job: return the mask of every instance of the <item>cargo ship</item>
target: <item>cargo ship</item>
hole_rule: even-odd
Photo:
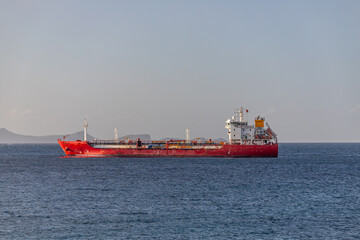
[[[99,140],[87,141],[87,130],[88,124],[85,118],[84,123],[84,140],[66,141],[66,136],[62,139],[58,139],[58,142],[65,153],[67,157],[226,157],[230,158],[237,157],[278,157],[278,143],[277,136],[267,122],[265,128],[265,118],[257,116],[254,121],[254,125],[248,124],[244,116],[244,111],[249,112],[242,107],[235,110],[235,115],[224,123],[229,137],[228,141],[214,141],[210,139],[204,141],[198,138],[194,139],[190,139],[189,129],[186,129],[186,139],[182,140],[154,141],[138,139],[136,140],[122,139],[118,139],[117,132],[115,128],[115,136],[114,140]]]

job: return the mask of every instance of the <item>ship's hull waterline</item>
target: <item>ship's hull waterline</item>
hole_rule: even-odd
[[[197,147],[199,148],[172,148],[152,149],[140,147],[124,148],[118,147],[120,148],[114,147],[110,148],[106,146],[102,147],[101,145],[96,146],[92,146],[92,144],[86,141],[65,141],[57,140],[67,157],[226,157],[230,158],[237,157],[278,157],[278,144],[255,145],[253,144],[236,144],[232,145],[228,144],[224,144],[215,148]]]

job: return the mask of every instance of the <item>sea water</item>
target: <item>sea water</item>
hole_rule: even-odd
[[[309,144],[279,144],[279,158],[149,158],[61,158],[64,154],[58,145],[0,145],[0,239],[7,239],[360,239],[360,144],[330,143]]]

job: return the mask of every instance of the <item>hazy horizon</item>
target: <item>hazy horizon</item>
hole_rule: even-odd
[[[118,128],[119,135],[138,134],[150,134],[153,139],[165,137],[185,137],[185,129],[189,127],[191,137],[227,138],[224,122],[232,116],[235,108],[242,106],[249,109],[248,119],[251,124],[255,116],[262,115],[278,135],[280,142],[360,142],[360,118],[360,28],[360,1],[172,1],[67,1],[5,0],[0,2],[0,127],[19,134],[40,136],[72,133],[82,130],[83,119],[87,117],[89,134],[104,139],[113,137],[114,128]]]
[[[63,136],[73,135],[80,134],[77,139],[83,140],[83,130],[82,130],[75,132],[63,134],[41,135],[23,135],[20,133],[14,132],[5,128],[0,128],[0,130],[5,129],[12,133],[16,135],[20,135],[26,137],[32,137],[39,138],[57,136],[62,139]],[[321,142],[317,141],[308,141],[304,142],[292,141],[281,141],[278,143],[292,143],[296,144],[309,143],[360,143],[357,141],[325,141]],[[149,135],[152,141],[153,140],[157,140],[167,138],[173,138],[174,140],[179,139],[185,139],[184,137],[178,136],[164,136],[157,139],[154,139],[150,134],[144,133],[141,133],[137,134],[131,134],[120,136],[119,137],[120,139],[126,137],[130,136],[134,136]],[[100,140],[109,140],[107,139],[102,139],[98,138],[91,133],[88,133],[88,137]],[[23,143],[19,141],[19,142],[15,143],[11,141],[12,142],[6,142],[0,143],[1,144],[17,144]],[[191,139],[200,138],[203,138],[203,136],[198,136],[194,137],[189,138]],[[217,138],[212,137],[211,140],[217,140],[217,141],[222,138],[221,137]],[[57,145],[57,139],[54,139],[53,143]],[[225,137],[224,140],[226,141],[229,139]],[[115,137],[113,136],[108,139],[112,139]],[[1,136],[1,131],[0,133],[0,138]],[[34,142],[35,144],[38,142]],[[75,140],[74,137],[73,140]]]

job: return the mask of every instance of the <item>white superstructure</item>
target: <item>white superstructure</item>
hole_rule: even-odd
[[[248,123],[245,119],[244,114],[244,110],[242,106],[240,109],[235,109],[235,114],[232,118],[227,120],[226,123],[225,128],[228,129],[229,141],[230,144],[236,141],[245,140],[252,140],[254,139],[254,135],[255,129],[254,125],[248,125]]]
[[[267,130],[264,127],[265,118],[259,116],[255,118],[255,125],[249,125],[245,118],[244,113],[244,109],[242,106],[240,109],[236,109],[233,117],[225,122],[225,127],[228,131],[229,140],[229,144],[242,143],[249,144],[247,143],[258,144],[265,144],[269,142],[277,143],[277,139],[276,135],[267,124]],[[248,112],[247,108],[245,111]]]

